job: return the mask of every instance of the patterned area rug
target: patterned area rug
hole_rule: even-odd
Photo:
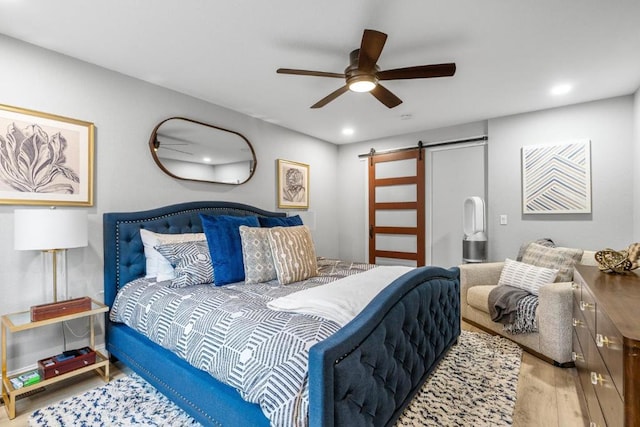
[[[458,344],[446,356],[398,421],[396,426],[505,426],[512,425],[512,421],[521,356],[521,350],[517,345],[503,338],[463,331]],[[199,426],[199,424],[138,376],[133,374],[80,395],[35,411],[29,418],[29,426],[107,426],[111,427],[130,426]]]

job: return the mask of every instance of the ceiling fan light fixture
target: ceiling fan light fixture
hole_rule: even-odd
[[[355,76],[349,80],[348,85],[350,91],[357,92],[369,92],[375,88],[377,84],[376,80],[373,76],[365,75],[358,75],[360,76]]]

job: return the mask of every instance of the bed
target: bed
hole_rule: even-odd
[[[460,332],[459,272],[456,268],[422,267],[404,274],[385,288],[351,321],[327,338],[312,346],[308,351],[308,424],[315,427],[326,426],[393,425],[422,384],[451,346],[455,344]],[[185,360],[122,323],[113,322],[106,316],[106,347],[110,355],[137,373],[203,425],[224,426],[268,426],[270,422],[258,404],[245,401],[236,389],[219,381],[203,370],[195,368]],[[199,214],[232,216],[285,217],[284,213],[267,211],[243,204],[228,202],[204,201],[178,204],[145,211],[104,214],[104,298],[107,305],[112,306],[119,290],[127,284],[145,275],[145,256],[140,234],[140,228],[167,234],[200,233],[203,229]]]

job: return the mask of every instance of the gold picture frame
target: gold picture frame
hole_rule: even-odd
[[[278,159],[277,162],[278,189],[277,193],[278,197],[278,208],[291,209],[308,209],[309,205],[309,165],[288,160]]]
[[[94,124],[66,117],[0,104],[0,204],[67,206],[93,206],[94,133]]]

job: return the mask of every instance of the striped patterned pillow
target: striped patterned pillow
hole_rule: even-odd
[[[499,279],[498,285],[507,285],[519,288],[529,292],[534,295],[538,295],[540,286],[551,283],[555,280],[558,270],[540,267],[512,260],[507,257]]]
[[[274,227],[269,229],[269,242],[277,275],[278,280],[280,284],[287,284],[307,279],[308,278],[317,276],[317,263],[315,251],[310,231],[307,226],[282,227]]]
[[[559,270],[555,282],[568,282],[573,279],[574,267],[576,263],[580,262],[584,251],[581,249],[577,249],[561,247],[546,247],[536,243],[531,243],[524,252],[522,262],[532,265]]]

